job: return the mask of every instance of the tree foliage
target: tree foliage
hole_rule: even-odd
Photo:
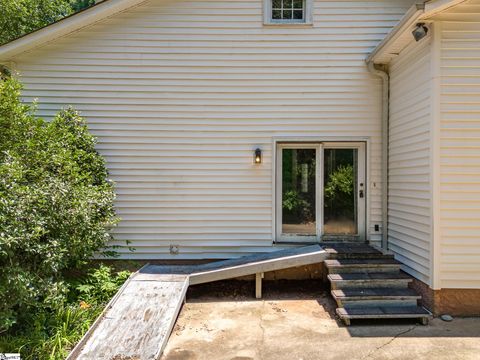
[[[354,169],[352,165],[340,165],[335,171],[330,174],[328,180],[325,185],[324,190],[326,204],[324,205],[331,208],[336,215],[342,214],[349,217],[352,216],[354,209],[354,184],[355,180]]]
[[[75,12],[83,9],[93,4],[95,0],[0,0],[0,44],[3,44],[25,34],[36,30],[58,20]]]
[[[26,310],[40,306],[48,306],[60,300],[63,293],[62,270],[81,265],[97,251],[104,248],[110,239],[109,230],[116,222],[113,205],[114,195],[113,184],[109,181],[104,159],[95,150],[96,139],[90,134],[83,119],[72,108],[61,111],[50,123],[36,117],[34,107],[23,104],[20,100],[21,85],[14,78],[0,82],[0,332],[10,327]]]

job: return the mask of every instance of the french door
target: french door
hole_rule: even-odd
[[[311,242],[344,240],[365,241],[366,188],[365,175],[365,143],[337,142],[326,142],[322,143],[277,143],[276,186],[276,241],[281,242]]]

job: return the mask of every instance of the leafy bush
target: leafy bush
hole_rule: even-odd
[[[106,302],[116,293],[118,289],[130,275],[130,271],[123,271],[119,272],[114,276],[110,267],[106,266],[102,266],[95,271],[92,272],[88,278],[82,283],[75,287],[79,294],[78,297],[79,298],[86,303],[101,303]]]
[[[349,196],[353,194],[354,186],[354,175],[353,166],[349,165],[346,166],[340,165],[334,172],[330,174],[329,178],[324,190],[325,196],[328,199],[334,199],[337,195],[344,194]]]
[[[20,352],[23,360],[64,360],[68,353],[81,338],[99,315],[105,305],[129,276],[131,272],[125,271],[113,273],[112,269],[106,266],[101,266],[100,268],[91,270],[88,275],[79,279],[65,281],[68,292],[67,301],[60,303],[57,308],[46,310],[44,309],[31,315],[29,319],[23,323],[21,328],[11,331],[0,337],[0,352]],[[77,289],[89,289],[86,293]],[[94,291],[90,290],[91,285],[95,287]]]
[[[95,139],[89,132],[83,119],[72,109],[63,110],[49,123],[35,116],[35,108],[24,104],[20,100],[21,85],[14,79],[0,80],[0,333],[7,330],[14,324],[22,321],[40,308],[57,308],[64,300],[66,288],[61,276],[64,270],[82,265],[98,251],[104,248],[110,239],[109,230],[116,222],[113,204],[114,196],[113,184],[109,181],[104,159],[95,150]],[[111,249],[103,254],[113,256]]]
[[[285,211],[284,216],[287,218],[286,221],[292,220],[295,222],[299,219],[310,221],[312,221],[314,217],[312,210],[312,206],[309,201],[305,200],[301,196],[298,191],[292,190],[287,190],[283,195],[282,206]]]
[[[352,165],[340,165],[335,171],[330,174],[324,189],[324,193],[326,201],[326,205],[331,207],[338,211],[342,212],[348,216],[353,211],[354,205],[354,170]]]

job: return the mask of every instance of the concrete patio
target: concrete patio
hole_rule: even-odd
[[[394,321],[376,323],[356,322],[346,328],[335,316],[335,304],[320,282],[312,281],[301,282],[265,283],[263,300],[254,300],[254,283],[230,281],[194,286],[189,290],[186,304],[183,308],[162,359],[171,360],[212,360],[216,359],[241,360],[261,359],[265,360],[362,359],[480,359],[480,318],[456,318],[450,323],[435,318],[427,327],[414,322]]]

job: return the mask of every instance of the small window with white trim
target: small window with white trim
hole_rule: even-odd
[[[312,0],[264,0],[265,4],[264,9],[264,22],[267,24],[311,24],[311,12]]]
[[[305,11],[304,0],[272,0],[272,21],[284,21],[288,22],[295,21],[304,21],[305,17],[304,16]]]

